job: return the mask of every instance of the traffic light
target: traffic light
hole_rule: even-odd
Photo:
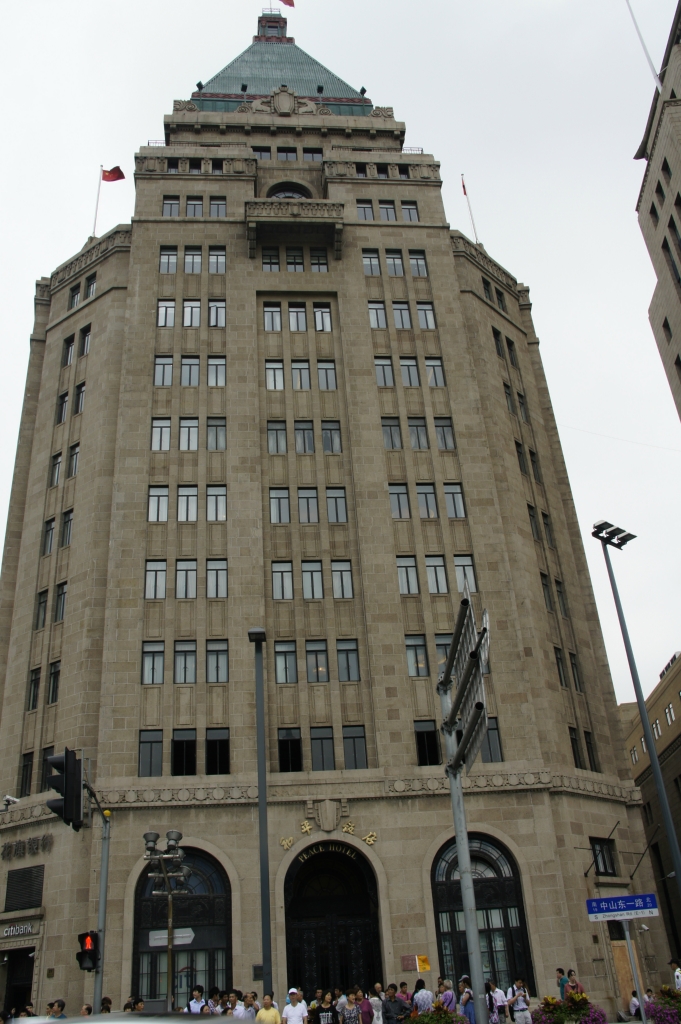
[[[61,794],[61,799],[53,799],[46,802],[47,807],[75,830],[79,831],[83,823],[82,768],[82,763],[76,756],[75,752],[65,748],[63,755],[53,755],[47,758],[48,763],[53,770],[53,774],[48,775],[47,780],[48,786]]]
[[[98,938],[98,931],[90,930],[78,935],[78,939],[80,946],[80,950],[76,955],[81,970],[91,972],[96,970],[99,957]]]

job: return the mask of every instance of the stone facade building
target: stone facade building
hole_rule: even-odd
[[[656,90],[642,142],[634,158],[646,160],[646,168],[637,204],[639,223],[657,278],[657,282],[649,310],[649,319],[678,412],[681,417],[681,3],[678,3],[659,76],[662,86],[662,93]]]
[[[670,947],[676,956],[681,948],[681,904],[675,878],[670,876],[673,866],[644,738],[637,704],[634,702],[620,705],[627,754],[636,786],[640,788],[642,800],[642,813],[647,842],[650,846],[652,863],[660,897],[660,903]],[[660,681],[647,698],[646,705],[657,748],[658,756],[677,836],[681,838],[681,652],[676,652],[660,675]]]
[[[142,856],[144,831],[179,828],[191,867],[190,894],[176,901],[176,926],[190,930],[176,952],[176,996],[183,1001],[192,983],[256,987],[260,958],[254,667],[248,628],[265,625],[271,879],[276,994],[294,981],[305,986],[416,980],[403,956],[429,956],[429,984],[467,969],[454,831],[440,747],[435,689],[465,580],[490,617],[489,734],[464,783],[487,971],[503,985],[522,972],[533,992],[554,993],[556,966],[575,967],[589,994],[612,1011],[629,997],[617,937],[586,919],[585,898],[654,886],[648,861],[629,879],[644,844],[639,794],[631,780],[589,576],[533,324],[528,288],[446,222],[437,160],[403,146],[405,126],[297,48],[282,17],[264,14],[252,47],[165,118],[165,138],[135,155],[137,202],[133,220],[93,239],[37,285],[35,322],[3,564],[0,639],[4,684],[0,738],[3,790],[21,799],[0,818],[6,1005],[64,996],[71,1011],[93,987],[75,963],[76,933],[96,925],[100,826],[73,833],[46,810],[46,757],[67,745],[82,752],[95,788],[113,814],[105,989],[117,1005],[135,991],[153,1003],[165,994],[164,900],[152,896]],[[661,922],[652,922],[649,949],[639,950],[646,983],[658,984],[668,952]]]

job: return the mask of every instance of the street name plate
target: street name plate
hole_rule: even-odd
[[[589,921],[618,920],[626,920],[647,917],[659,916],[659,910],[655,894],[638,894],[592,899],[586,901]]]

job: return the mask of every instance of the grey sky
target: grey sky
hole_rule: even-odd
[[[681,429],[646,317],[655,279],[636,223],[635,206],[645,164],[631,160],[641,138],[654,91],[624,0],[394,0],[296,0],[295,11],[282,7],[298,44],[356,88],[365,85],[374,104],[394,106],[397,117],[407,123],[407,145],[420,145],[442,162],[445,204],[451,225],[472,234],[458,175],[464,170],[481,240],[491,255],[532,288],[533,312],[590,564],[618,698],[629,701],[632,691],[599,546],[588,536],[592,521],[608,517],[640,537],[614,559],[645,691],[652,689],[661,668],[681,643],[680,548],[671,529],[681,507]],[[4,400],[0,406],[0,517],[4,528],[32,320],[33,282],[78,251],[90,235],[99,164],[123,166],[126,182],[102,185],[99,233],[130,219],[133,208],[133,155],[138,145],[163,137],[162,120],[176,98],[187,98],[197,80],[211,77],[250,43],[262,5],[249,1],[204,0],[199,6],[173,0],[34,0],[4,7],[1,76],[4,97],[2,295]],[[641,28],[659,68],[676,4],[675,0],[633,0]]]

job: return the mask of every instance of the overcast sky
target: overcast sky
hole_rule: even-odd
[[[592,522],[605,517],[639,535],[629,548],[613,557],[645,692],[654,687],[661,669],[681,643],[681,551],[676,535],[681,499],[681,428],[646,316],[655,281],[634,213],[645,164],[634,161],[653,96],[653,82],[623,0],[342,0],[296,0],[295,11],[282,7],[298,44],[354,87],[365,86],[375,105],[390,105],[407,125],[407,145],[421,146],[441,161],[445,204],[451,226],[472,234],[458,175],[465,172],[479,235],[489,254],[532,289],[533,313],[590,565],[618,699],[634,699],[600,547],[589,535]],[[34,282],[80,250],[91,231],[99,164],[123,166],[127,181],[103,185],[98,234],[130,219],[133,211],[133,154],[140,144],[163,137],[163,115],[249,45],[262,5],[251,0],[202,0],[201,5],[171,0],[32,0],[4,5],[0,68],[4,100],[1,270],[4,401],[0,404],[0,519],[4,530],[31,329]],[[661,63],[676,5],[675,0],[632,0],[656,67]]]

